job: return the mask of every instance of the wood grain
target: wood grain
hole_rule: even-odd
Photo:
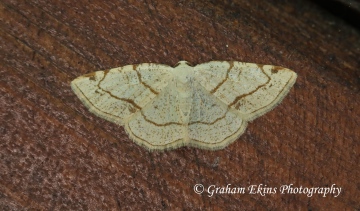
[[[97,1],[46,1],[2,0],[0,4],[0,63],[1,67],[0,92],[0,210],[145,210],[202,210],[210,207],[215,210],[287,210],[291,209],[326,210],[360,210],[359,174],[360,106],[359,90],[360,86],[360,33],[356,29],[309,1],[194,1],[189,0],[175,1]],[[150,62],[173,65],[182,59],[194,64],[215,60],[230,60],[282,66],[294,70],[299,75],[296,84],[282,103],[272,111],[250,123],[244,135],[222,151],[209,151],[185,147],[176,150],[161,152],[150,152],[132,142],[125,133],[123,128],[99,118],[90,113],[70,89],[70,82],[78,76],[96,71],[131,64]],[[272,187],[290,184],[306,187],[329,187],[333,184],[343,188],[339,197],[315,195],[310,198],[303,194],[270,194],[263,196],[256,194],[217,194],[209,198],[206,193],[198,195],[192,190],[195,184],[244,187],[263,184]]]

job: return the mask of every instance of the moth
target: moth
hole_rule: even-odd
[[[282,67],[270,65],[263,65],[233,61],[213,61],[192,66],[187,61],[181,61],[174,67],[161,64],[145,63],[120,67],[108,70],[95,72],[81,76],[71,82],[72,89],[78,97],[91,112],[98,116],[116,124],[123,126],[131,139],[136,143],[145,147],[150,150],[174,149],[183,146],[189,146],[212,150],[222,149],[237,139],[245,130],[248,122],[268,112],[281,102],[296,81],[297,74],[291,70]]]

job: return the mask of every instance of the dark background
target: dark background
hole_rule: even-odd
[[[218,1],[214,0],[196,1],[187,0],[173,1],[157,0],[132,1],[68,0],[50,1],[0,0],[0,7],[0,139],[0,210],[175,210],[199,210],[211,207],[215,210],[282,210],[286,209],[309,210],[360,210],[359,174],[360,102],[359,92],[360,82],[360,36],[358,24],[360,7],[358,1],[312,1],[298,0],[266,1]],[[297,82],[282,103],[272,111],[250,123],[244,135],[223,150],[211,151],[185,147],[165,152],[150,152],[129,140],[123,128],[99,118],[89,112],[71,90],[70,83],[74,78],[87,73],[130,64],[152,62],[174,65],[180,60],[186,60],[193,64],[214,60],[230,60],[284,66],[298,73]],[[337,198],[332,195],[323,196],[318,194],[308,197],[304,194],[270,194],[265,196],[246,194],[217,194],[211,197],[194,193],[193,186],[199,183],[208,185],[243,187],[263,184],[273,188],[288,184],[306,187],[329,187],[333,184],[343,189]]]

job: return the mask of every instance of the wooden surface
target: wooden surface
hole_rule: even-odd
[[[359,90],[360,86],[360,33],[345,22],[308,1],[187,1],[98,1],[49,1],[1,0],[0,5],[0,93],[0,210],[176,210],[204,210],[211,207],[215,210],[284,210],[289,209],[306,210],[360,210],[359,174],[360,104]],[[244,135],[223,150],[209,151],[185,147],[176,150],[161,152],[150,152],[130,141],[123,128],[99,118],[89,112],[71,90],[69,82],[80,75],[103,69],[146,62],[153,62],[174,65],[180,60],[186,60],[193,64],[214,60],[231,60],[283,66],[298,72],[297,82],[282,103],[272,111],[250,123]],[[203,184],[206,188],[212,185],[223,187],[230,183],[232,187],[247,187],[261,184],[278,189],[276,194],[215,194],[210,198],[207,193],[196,194],[193,189],[195,184]],[[343,189],[339,196],[315,194],[311,197],[301,194],[280,194],[279,186],[291,184],[298,187],[329,187],[334,184]]]

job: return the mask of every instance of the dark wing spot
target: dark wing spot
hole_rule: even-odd
[[[134,107],[129,105],[128,108],[128,109],[131,113],[135,113],[137,109]]]
[[[85,74],[84,77],[89,77],[89,80],[91,80],[95,81],[96,79],[95,78],[96,72],[91,72],[93,73]]]
[[[263,66],[265,65],[262,64],[255,64],[264,72]]]
[[[280,70],[285,68],[278,66],[273,66],[271,70],[272,74],[275,74]]]
[[[133,70],[136,70],[138,65],[133,65]]]

